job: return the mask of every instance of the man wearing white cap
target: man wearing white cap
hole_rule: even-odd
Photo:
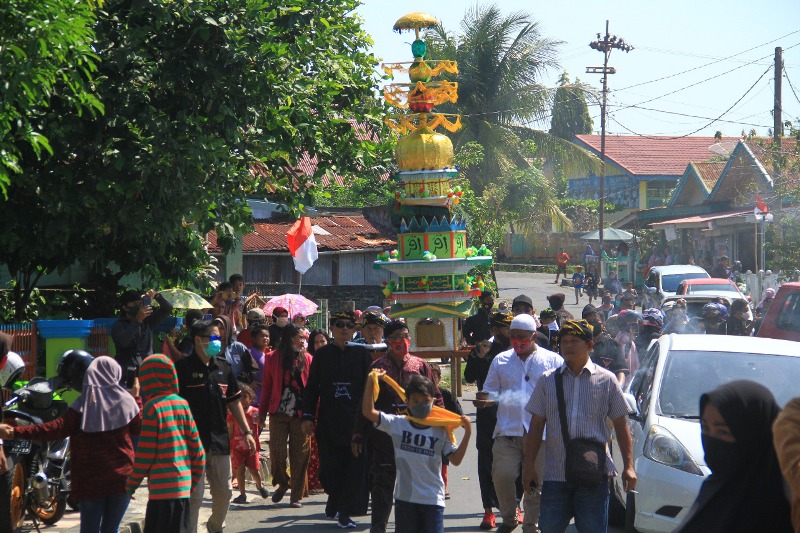
[[[533,316],[526,314],[520,314],[514,318],[510,325],[509,336],[512,348],[497,355],[492,361],[483,389],[490,393],[490,397],[498,402],[497,422],[494,434],[492,477],[498,499],[502,521],[497,533],[507,533],[515,529],[520,521],[516,495],[516,481],[520,474],[524,459],[524,437],[530,426],[531,415],[526,411],[525,407],[535,388],[538,379],[547,371],[559,368],[564,360],[556,353],[537,346],[535,340],[537,325]],[[539,513],[541,491],[539,487],[534,490],[525,492],[523,499],[524,521],[521,528],[524,533],[538,532],[537,524]],[[541,461],[544,454],[539,454],[536,461]]]

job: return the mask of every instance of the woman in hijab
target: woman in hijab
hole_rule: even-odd
[[[789,501],[784,490],[783,480],[773,443],[772,425],[781,410],[770,391],[760,384],[743,380],[731,382],[701,396],[700,403],[702,439],[706,463],[712,474],[704,481],[694,504],[678,533],[727,533],[763,531],[773,533],[792,532]]]
[[[130,392],[121,385],[122,369],[112,357],[100,356],[91,363],[85,374],[81,394],[62,417],[47,423],[22,427],[0,424],[0,438],[13,439],[48,440],[71,437],[71,494],[80,504],[80,533],[107,533],[116,532],[128,506],[130,499],[126,492],[126,480],[132,474],[134,450],[130,435],[139,435],[141,427],[140,401],[137,381]]]
[[[766,314],[774,299],[776,292],[774,288],[769,288],[764,291],[764,293],[762,297],[755,309],[756,318],[754,322],[753,334],[757,335]]]
[[[252,356],[249,349],[243,344],[234,340],[234,332],[233,325],[230,318],[225,315],[220,315],[213,319],[212,325],[218,327],[226,361],[230,364],[232,373],[238,381],[248,384],[252,383],[258,370],[258,365]]]

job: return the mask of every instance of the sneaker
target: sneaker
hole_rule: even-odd
[[[263,486],[258,488],[259,493],[261,496],[261,497],[265,499],[269,497],[269,491],[265,488]]]
[[[275,491],[272,496],[272,503],[279,503],[283,498],[288,490],[288,486],[279,485]]]
[[[356,523],[351,520],[349,516],[340,516],[338,520],[338,527],[342,529],[354,529],[358,527]]]
[[[331,514],[330,514],[326,511],[325,515],[326,519],[333,520],[337,520],[338,522],[339,514],[338,512]]]
[[[483,519],[479,526],[481,530],[490,530],[496,528],[496,519],[494,513],[491,511],[486,511],[484,515]]]
[[[302,508],[303,506],[301,502],[297,501],[292,501],[294,502],[290,502],[290,507],[293,508]]]
[[[232,503],[239,504],[243,504],[247,503],[247,499],[245,494],[241,494],[232,500]]]
[[[523,515],[520,509],[518,508],[517,507],[516,514],[516,519],[518,524],[522,524],[524,520],[523,519]]]

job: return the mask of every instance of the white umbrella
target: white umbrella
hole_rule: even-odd
[[[629,242],[634,239],[634,235],[626,231],[614,228],[604,228],[603,233],[603,240],[607,241]],[[582,240],[593,241],[599,241],[599,230],[595,230],[580,237]]]

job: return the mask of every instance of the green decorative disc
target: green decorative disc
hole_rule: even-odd
[[[413,57],[418,58],[423,58],[426,56],[427,48],[426,44],[421,40],[415,40],[411,46]]]

